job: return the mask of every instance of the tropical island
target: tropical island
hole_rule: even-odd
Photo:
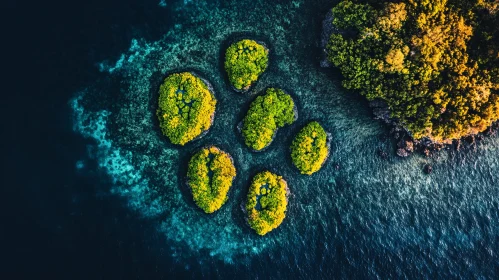
[[[215,112],[215,108],[217,102],[208,83],[192,73],[187,72],[171,74],[165,78],[159,89],[159,100],[158,104],[157,115],[162,133],[174,144],[183,145],[192,140],[198,137],[209,129],[212,124]]]
[[[278,128],[288,125],[294,122],[297,117],[297,115],[294,102],[290,95],[285,93],[283,90],[275,88],[268,88],[265,94],[257,97],[251,104],[249,109],[242,123],[242,133],[246,145],[256,151],[259,151],[267,147],[271,143]]]
[[[327,139],[327,133],[319,123],[315,121],[312,121],[303,128],[300,131],[296,136],[291,145],[291,156],[293,164],[297,167],[301,174],[311,175],[319,170],[327,159],[329,153],[329,149]]]
[[[358,91],[370,101],[384,104],[387,109],[386,118],[404,128],[413,140],[425,140],[430,143],[448,144],[457,139],[483,132],[499,119],[499,23],[498,16],[499,4],[495,1],[440,0],[432,1],[427,0],[421,1],[407,0],[395,1],[344,0],[333,8],[329,19],[332,23],[331,33],[326,48],[327,60],[342,71],[344,88]]]
[[[247,91],[258,79],[261,74],[267,69],[268,63],[268,56],[269,50],[264,45],[253,40],[245,39],[234,43],[226,50],[224,67],[228,75],[228,78],[232,86],[239,91]]]
[[[187,182],[190,188],[195,204],[206,213],[212,213],[218,210],[228,199],[227,194],[232,184],[233,180],[236,175],[236,170],[231,156],[227,153],[214,146],[201,149],[189,160],[187,175]]]
[[[264,235],[276,228],[281,224],[284,219],[287,206],[287,197],[289,192],[286,181],[280,176],[268,171],[264,171],[255,175],[250,186],[247,198],[247,202],[245,207],[248,217],[248,222],[251,228],[253,228],[258,235]]]

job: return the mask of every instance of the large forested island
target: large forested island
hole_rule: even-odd
[[[365,0],[343,0],[332,9],[333,30],[326,48],[328,59],[332,64],[340,69],[344,77],[343,86],[349,89],[357,90],[370,101],[380,101],[386,103],[390,113],[389,118],[403,126],[415,140],[428,139],[435,143],[449,143],[453,140],[482,132],[499,119],[499,2],[482,0],[413,0],[391,1]]]

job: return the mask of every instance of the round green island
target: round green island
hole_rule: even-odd
[[[230,155],[216,147],[212,146],[201,150],[194,155],[189,162],[187,174],[187,182],[191,190],[194,202],[206,213],[212,213],[218,210],[227,200],[227,194],[232,184],[233,180],[236,175],[236,170],[232,159]]]
[[[268,54],[269,52],[267,48],[253,40],[245,39],[234,43],[226,50],[224,66],[230,82],[235,89],[241,91],[247,91],[251,86],[267,68],[268,64]]]
[[[287,200],[288,194],[289,192],[286,181],[280,176],[268,171],[264,171],[254,176],[249,191],[245,208],[248,216],[248,222],[251,228],[255,230],[258,235],[264,235],[276,228],[281,224],[284,219],[288,201]]]
[[[328,156],[329,150],[326,131],[323,128],[318,122],[313,121],[306,125],[296,136],[291,145],[291,155],[294,165],[300,170],[301,174],[305,174],[310,175],[318,171],[322,167]]]
[[[183,145],[199,136],[208,130],[212,124],[217,102],[207,83],[200,78],[188,72],[182,73],[175,73],[168,76],[161,85],[159,91],[159,101],[157,115],[162,133],[174,144]]]
[[[246,145],[256,151],[259,151],[270,145],[278,128],[288,125],[294,122],[297,116],[293,99],[290,96],[280,89],[272,88],[268,88],[265,94],[256,98],[251,104],[242,124],[242,134]]]

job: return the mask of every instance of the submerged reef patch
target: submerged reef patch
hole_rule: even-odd
[[[288,125],[294,122],[297,116],[294,102],[290,95],[286,94],[283,90],[274,88],[268,88],[265,95],[259,96],[252,102],[248,111],[243,121],[242,128],[242,135],[247,146],[257,151],[259,151],[270,145],[278,128]]]
[[[269,50],[263,45],[253,40],[246,39],[233,43],[227,50],[225,56],[225,61],[224,66],[231,84],[236,90],[245,91],[249,90],[253,83],[257,81],[260,75],[267,69],[268,63],[268,56]]]
[[[214,117],[216,104],[217,102],[205,81],[189,72],[171,74],[165,79],[159,90],[159,101],[157,113],[159,120],[162,133],[169,138],[173,144],[183,145],[199,136],[210,128]]]
[[[281,224],[284,219],[288,201],[287,198],[289,192],[286,181],[280,176],[268,171],[264,171],[254,176],[247,196],[246,211],[248,215],[248,222],[251,228],[255,230],[257,234],[262,235],[262,236],[275,229]]]
[[[216,147],[212,146],[198,151],[191,159],[188,165],[187,177],[189,186],[195,202],[197,206],[201,208],[206,213],[212,213],[218,210],[227,200],[227,194],[232,184],[233,180],[236,175],[236,169],[230,155]]]
[[[306,125],[296,136],[291,145],[291,155],[293,163],[300,171],[303,174],[311,175],[319,170],[327,159],[329,152],[327,137],[327,133],[319,123],[314,121]]]

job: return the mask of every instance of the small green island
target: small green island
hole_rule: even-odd
[[[300,171],[303,174],[311,175],[319,170],[327,159],[329,153],[329,149],[327,141],[327,133],[319,123],[314,121],[306,125],[296,136],[291,145],[291,155],[293,163]]]
[[[497,1],[441,0],[416,1],[412,0],[390,1],[345,0],[339,2],[332,10],[331,22],[334,27],[326,49],[329,61],[342,71],[344,88],[357,90],[370,101],[381,101],[385,103],[389,111],[388,117],[404,127],[415,140],[428,139],[435,143],[450,144],[453,140],[483,132],[495,122],[499,120],[499,46],[496,39],[498,30]]]
[[[289,192],[286,181],[280,176],[268,171],[264,171],[255,175],[250,186],[247,198],[247,202],[245,207],[248,217],[248,222],[251,228],[255,230],[257,234],[262,235],[262,236],[275,229],[281,224],[284,219],[288,201],[287,198]]]
[[[227,153],[214,146],[204,148],[197,153],[189,160],[187,175],[187,182],[190,188],[195,204],[206,213],[212,213],[218,210],[227,200],[227,194],[232,184],[233,180],[236,175],[236,170],[231,156]]]
[[[217,102],[207,83],[200,78],[193,74],[188,72],[175,73],[166,77],[159,90],[159,100],[158,104],[157,115],[162,133],[174,144],[183,145],[199,136],[208,130],[212,124],[215,112],[215,108]]]
[[[246,145],[256,151],[260,151],[269,145],[272,141],[277,129],[294,122],[296,118],[295,104],[290,95],[285,93],[283,90],[274,88],[268,88],[265,94],[257,97],[251,104],[242,124],[242,134]]]
[[[234,43],[226,50],[224,67],[228,75],[228,78],[233,87],[237,90],[246,92],[266,69],[268,65],[268,49],[263,45],[253,40],[245,39]]]

